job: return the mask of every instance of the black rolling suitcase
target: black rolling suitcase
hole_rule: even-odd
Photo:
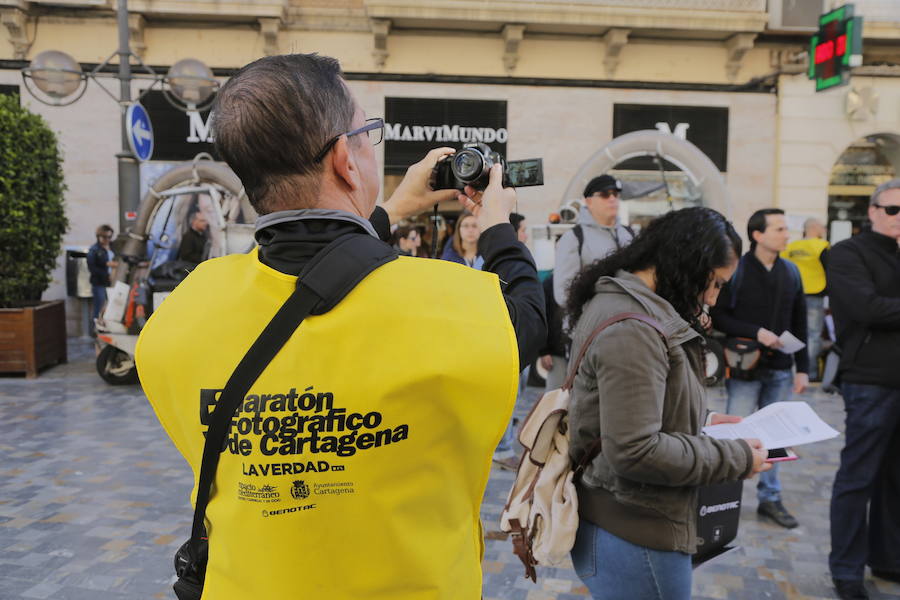
[[[700,487],[698,494],[698,512],[697,529],[699,544],[697,551],[692,558],[695,567],[734,548],[730,543],[737,537],[742,499],[743,481],[737,481]]]

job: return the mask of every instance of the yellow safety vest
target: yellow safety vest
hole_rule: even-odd
[[[218,468],[207,512],[210,554],[203,598],[218,600],[317,598],[332,600],[473,599],[481,598],[483,541],[479,513],[494,450],[510,417],[517,393],[518,355],[515,335],[496,275],[448,262],[402,257],[375,270],[329,313],[307,318],[250,390],[235,418]],[[196,488],[208,415],[231,372],[295,286],[296,278],[264,266],[254,254],[227,256],[202,263],[155,311],[138,340],[136,359],[142,386],[164,428],[193,470]]]
[[[815,238],[798,240],[789,244],[785,251],[781,252],[781,257],[791,261],[796,264],[800,272],[805,294],[818,294],[826,288],[826,273],[820,259],[822,252],[830,245],[826,240]]]

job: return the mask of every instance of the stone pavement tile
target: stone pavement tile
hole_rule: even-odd
[[[22,593],[22,596],[26,598],[47,599],[60,590],[63,586],[51,583],[43,582],[32,587]]]

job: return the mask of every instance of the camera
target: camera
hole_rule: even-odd
[[[503,177],[502,186],[507,187],[519,187],[543,185],[542,159],[530,159],[514,161],[506,161],[500,153],[491,150],[488,145],[481,143],[464,144],[463,149],[440,160],[432,171],[429,183],[433,190],[450,189],[462,190],[468,185],[479,191],[485,190],[489,182],[489,174],[493,165],[499,163],[503,166]]]

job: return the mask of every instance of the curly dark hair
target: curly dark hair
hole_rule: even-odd
[[[613,276],[620,270],[633,272],[655,267],[656,277],[656,294],[668,301],[683,319],[695,326],[702,310],[701,297],[707,288],[715,269],[729,265],[740,257],[742,252],[742,241],[732,225],[718,212],[709,208],[695,207],[670,212],[651,221],[630,244],[605,258],[585,267],[569,286],[567,307],[570,328],[574,328],[582,313],[584,306],[595,294],[595,284],[600,277]]]

